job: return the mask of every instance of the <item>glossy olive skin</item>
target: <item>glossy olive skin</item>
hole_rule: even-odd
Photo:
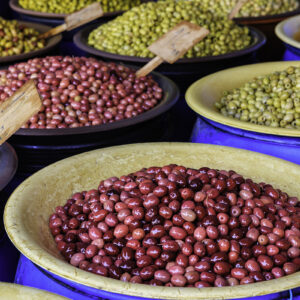
[[[232,171],[221,171],[205,168],[197,170],[175,165],[169,165],[162,167],[150,167],[118,178],[112,177],[101,181],[97,189],[73,194],[64,206],[57,207],[49,219],[49,226],[60,252],[73,266],[93,273],[127,282],[173,287],[217,287],[241,285],[279,278],[298,272],[300,265],[299,255],[300,251],[300,208],[298,200],[266,183],[257,184]]]

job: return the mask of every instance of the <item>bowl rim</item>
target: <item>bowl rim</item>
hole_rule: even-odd
[[[197,155],[201,155],[201,149],[210,153],[216,152],[215,158],[219,155],[228,155],[233,158],[240,154],[243,158],[249,157],[258,160],[263,161],[265,165],[269,164],[283,171],[288,169],[293,174],[300,174],[300,166],[278,158],[256,152],[223,146],[193,143],[167,142],[161,142],[159,143],[148,143],[125,145],[110,147],[91,151],[70,157],[55,163],[39,171],[24,181],[13,193],[10,197],[6,205],[4,213],[4,220],[6,232],[11,240],[20,252],[33,262],[44,269],[46,271],[76,283],[114,293],[145,297],[145,295],[154,299],[185,299],[189,300],[204,299],[211,299],[240,298],[267,294],[271,291],[273,293],[298,287],[300,282],[300,271],[284,277],[272,280],[245,285],[231,287],[214,287],[202,289],[194,288],[163,287],[140,284],[135,284],[109,278],[99,276],[79,269],[62,260],[58,259],[41,247],[36,244],[33,240],[28,239],[28,233],[23,223],[14,218],[14,214],[22,204],[19,198],[31,186],[32,182],[39,185],[44,175],[56,176],[55,172],[59,172],[59,167],[65,167],[76,161],[82,163],[81,158],[105,157],[109,161],[113,155],[119,155],[125,151],[127,155],[134,152],[149,151],[158,154],[158,151],[165,151],[165,156],[168,148],[174,151],[180,151],[181,155],[188,154],[190,148],[197,150]],[[220,162],[221,160],[217,158],[216,161]]]
[[[284,31],[284,26],[290,22],[291,21],[297,19],[299,19],[299,27],[300,25],[300,15],[296,15],[281,22],[276,25],[275,29],[275,33],[278,38],[285,43],[298,49],[300,49],[300,42],[299,42],[292,38],[286,35]]]
[[[48,52],[59,44],[62,39],[62,34],[58,34],[58,35],[51,37],[50,38],[46,40],[46,44],[43,48],[32,51],[29,52],[16,55],[7,56],[3,57],[0,57],[0,64],[5,63],[19,61],[39,56]],[[49,31],[52,27],[47,25],[31,22],[19,20],[16,20],[19,24],[24,25],[28,27],[34,28],[36,30],[42,33]]]
[[[47,300],[59,300],[70,299],[65,297],[46,290],[42,290],[34,287],[26,286],[14,283],[4,282],[0,282],[0,300],[6,300],[2,296],[1,290],[4,290],[5,294],[9,293],[9,297],[13,297],[9,299],[20,299],[23,297],[21,296],[33,297],[33,299],[42,299],[47,296]]]
[[[12,10],[18,13],[23,14],[34,17],[38,17],[48,19],[46,18],[55,19],[63,20],[68,14],[62,14],[52,13],[42,12],[26,9],[24,8],[20,5],[18,0],[9,0],[9,5]],[[120,15],[124,11],[117,11],[115,12],[109,12],[105,13],[102,17],[112,17]]]
[[[104,124],[99,125],[95,125],[83,127],[73,128],[39,129],[22,128],[17,131],[13,136],[66,136],[86,134],[98,133],[111,131],[133,126],[140,124],[155,118],[166,112],[178,101],[180,94],[179,88],[174,81],[163,75],[159,73],[155,72],[151,72],[149,75],[153,77],[153,78],[159,85],[166,84],[170,87],[170,92],[163,91],[163,98],[156,106],[149,110],[136,116],[131,118]],[[119,63],[120,64],[133,69],[137,70],[139,68],[135,66]]]
[[[208,75],[193,83],[187,90],[185,96],[186,101],[189,107],[198,114],[208,119],[224,125],[240,129],[263,134],[284,136],[293,137],[300,137],[300,130],[296,129],[278,128],[274,128],[263,125],[253,124],[249,122],[241,121],[237,119],[224,116],[216,110],[212,110],[211,108],[204,104],[202,99],[196,98],[195,94],[197,90],[203,90],[206,84],[212,80],[216,77],[218,78],[219,76],[228,75],[227,78],[231,78],[230,75],[233,72],[240,72],[246,74],[248,69],[254,69],[261,66],[286,66],[286,68],[292,65],[300,66],[300,62],[292,61],[282,61],[278,62],[267,62],[255,64],[245,65],[237,67],[227,69]],[[251,76],[247,81],[254,79]],[[254,76],[260,75],[262,73],[258,73]]]
[[[92,30],[104,24],[104,22],[97,23],[91,24],[85,27],[80,30],[74,35],[73,40],[76,46],[80,49],[90,54],[108,59],[118,60],[127,62],[136,63],[145,63],[149,62],[152,58],[141,57],[122,55],[117,54],[99,50],[87,44],[87,39]],[[194,58],[182,58],[176,61],[173,65],[180,64],[191,64],[205,62],[210,62],[222,60],[230,58],[234,58],[249,54],[257,50],[263,46],[266,42],[266,37],[264,33],[258,29],[250,26],[246,26],[250,29],[250,33],[253,40],[250,45],[243,49],[216,56],[209,56]],[[163,64],[168,64],[167,62],[163,62]],[[244,26],[246,25],[238,25],[240,26]]]

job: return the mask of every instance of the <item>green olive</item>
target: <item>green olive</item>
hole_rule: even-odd
[[[232,117],[244,121],[267,126],[276,127],[300,129],[300,67],[292,67],[292,66],[283,71],[275,72],[264,76],[260,76],[245,84],[242,87],[234,89],[231,91],[225,91],[221,99],[215,103],[215,107],[225,116]],[[249,93],[256,96],[253,98],[248,98]],[[272,90],[270,93],[270,84],[272,84]],[[288,88],[285,84],[289,83]]]

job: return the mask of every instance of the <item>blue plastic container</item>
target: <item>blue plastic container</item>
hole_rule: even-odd
[[[18,266],[17,272],[15,278],[15,283],[43,289],[67,297],[71,299],[82,300],[94,299],[109,300],[144,300],[150,298],[143,298],[130,296],[126,295],[116,294],[81,285],[57,276],[37,266],[24,256],[21,255]],[[300,299],[300,288],[297,289],[261,296],[249,298],[243,298],[243,300],[293,300]]]
[[[300,164],[300,138],[294,137],[289,137],[272,135],[253,132],[227,126],[198,116],[191,137],[191,142],[213,144],[234,147],[258,152],[270,155],[290,161],[294,163]]]
[[[283,59],[285,61],[296,61],[300,60],[300,50],[298,53],[289,48],[289,46],[287,46],[287,50],[284,52]]]

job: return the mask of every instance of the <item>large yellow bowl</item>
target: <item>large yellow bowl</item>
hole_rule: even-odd
[[[0,300],[7,300],[11,299],[16,300],[65,300],[69,298],[67,298],[45,291],[30,287],[15,284],[0,282]]]
[[[228,91],[240,87],[247,82],[253,79],[257,76],[264,75],[277,71],[281,71],[291,66],[300,66],[300,61],[286,61],[284,62],[274,62],[255,64],[232,68],[209,75],[197,81],[190,86],[186,93],[186,100],[188,105],[197,113],[206,118],[225,125],[250,131],[275,135],[295,137],[300,137],[300,130],[295,129],[277,128],[254,124],[225,116],[220,113],[214,105],[222,96],[224,91]]]
[[[111,147],[93,151],[71,157],[49,166],[30,177],[17,188],[9,199],[5,208],[4,219],[7,233],[14,244],[25,256],[41,267],[53,273],[62,277],[84,285],[111,292],[155,299],[183,299],[187,300],[240,298],[273,293],[294,288],[300,286],[300,272],[279,279],[258,283],[233,287],[215,288],[184,288],[151,286],[139,284],[126,283],[121,281],[103,277],[78,269],[67,263],[59,253],[48,227],[48,219],[56,206],[63,205],[73,192],[97,188],[100,180],[113,176],[120,176],[141,169],[142,167],[161,166],[172,163],[181,164],[188,167],[198,168],[204,166],[227,170],[232,169],[258,182],[264,181],[287,192],[291,195],[300,197],[300,166],[269,156],[249,151],[220,146],[186,143],[146,143]]]

